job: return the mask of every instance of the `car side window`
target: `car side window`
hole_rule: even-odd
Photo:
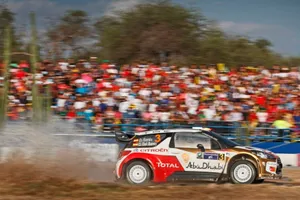
[[[212,145],[211,144],[211,138],[208,137],[200,133],[182,132],[178,133],[176,133],[174,137],[174,142],[175,148],[197,148],[198,143],[199,144],[202,144],[205,149],[211,149]]]
[[[221,150],[222,149],[220,145],[216,140],[212,139],[211,140],[211,149],[214,150]]]

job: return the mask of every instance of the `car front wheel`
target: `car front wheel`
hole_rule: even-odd
[[[254,166],[250,161],[242,160],[237,160],[232,166],[230,170],[230,176],[232,183],[237,184],[252,184],[254,181],[256,177],[256,171]]]
[[[150,182],[151,178],[151,170],[149,166],[145,163],[140,161],[135,161],[131,163],[130,163],[126,169],[126,177],[127,181],[131,184],[146,184]]]

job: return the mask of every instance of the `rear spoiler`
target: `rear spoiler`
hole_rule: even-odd
[[[134,133],[120,132],[115,132],[115,137],[117,142],[122,143],[127,143],[131,141],[135,136],[135,134]]]

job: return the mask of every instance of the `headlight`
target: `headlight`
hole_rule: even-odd
[[[263,152],[257,151],[253,151],[251,152],[261,158],[266,159],[270,158],[269,157],[268,154],[267,154]]]

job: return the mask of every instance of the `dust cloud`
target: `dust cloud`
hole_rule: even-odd
[[[0,168],[0,180],[11,181],[25,181],[51,178],[85,180],[92,181],[113,182],[114,159],[108,160],[112,152],[104,146],[102,149],[90,147],[88,151],[84,149],[82,144],[84,139],[90,143],[94,141],[97,146],[97,141],[93,138],[64,137],[53,135],[59,133],[75,133],[76,129],[73,124],[69,124],[61,121],[57,121],[53,123],[38,125],[28,122],[17,124],[9,124],[1,131],[0,138],[0,153],[1,157]]]

